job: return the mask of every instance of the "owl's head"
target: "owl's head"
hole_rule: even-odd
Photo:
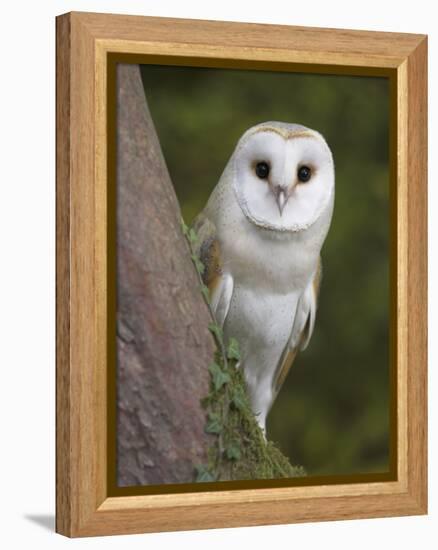
[[[231,160],[231,167],[233,174],[233,184],[239,205],[246,217],[254,224],[271,230],[297,232],[309,228],[326,211],[332,208],[334,192],[334,165],[331,152],[324,138],[318,132],[300,125],[277,122],[267,122],[252,127],[241,137]]]

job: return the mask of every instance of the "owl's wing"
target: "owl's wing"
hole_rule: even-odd
[[[203,283],[209,288],[210,294],[210,303],[217,322],[222,328],[230,306],[233,289],[233,279],[231,275],[224,270],[222,260],[220,244],[217,236],[216,225],[204,214],[202,213],[197,216],[192,225],[198,237],[197,241],[193,247],[193,251],[199,258],[204,266],[204,271],[202,275]]]
[[[314,327],[316,314],[317,304],[322,274],[322,266],[320,258],[318,264],[312,279],[299,299],[297,306],[291,336],[289,341],[280,359],[274,379],[273,387],[275,396],[278,393],[299,351],[304,350],[307,346],[312,335]]]

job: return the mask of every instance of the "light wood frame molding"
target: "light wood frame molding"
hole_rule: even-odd
[[[427,37],[423,35],[340,30],[86,13],[70,13],[57,17],[57,410],[57,532],[70,537],[273,524],[310,521],[420,514],[427,514]],[[308,65],[307,69],[316,72],[346,72],[361,74],[364,69],[391,74],[396,87],[396,152],[393,151],[397,178],[395,205],[396,210],[397,306],[397,481],[170,494],[112,497],[107,495],[106,384],[106,157],[107,57],[113,52],[195,59],[249,62],[269,63],[274,69]]]

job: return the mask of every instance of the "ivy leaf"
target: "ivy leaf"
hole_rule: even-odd
[[[211,482],[216,480],[213,474],[208,470],[207,466],[203,465],[197,465],[196,467],[196,471],[197,473],[195,481],[198,482]]]
[[[208,327],[210,331],[216,338],[219,343],[222,344],[223,334],[222,329],[215,323],[210,323]]]
[[[193,228],[188,231],[188,237],[189,241],[193,244],[197,242],[198,241],[198,237],[196,233]]]
[[[229,359],[234,359],[237,361],[241,360],[240,359],[240,353],[238,341],[234,338],[232,336],[229,340],[229,342],[227,351],[227,355]]]
[[[202,275],[204,273],[205,267],[204,265],[198,257],[194,253],[191,257],[195,265],[196,269],[198,272],[198,273]]]
[[[222,430],[222,426],[220,420],[220,416],[216,413],[209,413],[208,417],[208,421],[205,427],[205,431],[206,433],[215,434],[220,434]]]
[[[208,368],[209,371],[212,377],[214,388],[217,391],[225,384],[230,381],[230,377],[228,373],[224,372],[218,364],[213,362]]]
[[[226,457],[230,460],[239,460],[241,457],[241,451],[238,442],[234,441],[227,447],[225,451]]]
[[[205,285],[201,285],[201,293],[203,294],[204,298],[208,304],[210,301],[210,295],[209,288]]]
[[[234,407],[235,408],[240,411],[245,409],[246,405],[245,397],[242,391],[240,389],[240,391],[236,389],[233,394],[231,401],[231,403]]]

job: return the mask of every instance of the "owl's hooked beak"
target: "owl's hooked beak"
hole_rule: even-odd
[[[275,193],[277,205],[280,213],[280,216],[282,216],[283,211],[286,204],[288,200],[289,196],[288,192],[282,187],[278,187]]]
[[[285,192],[283,191],[285,190],[280,190],[277,196],[277,204],[280,212],[280,216],[281,216],[285,205],[287,201],[287,197]]]

